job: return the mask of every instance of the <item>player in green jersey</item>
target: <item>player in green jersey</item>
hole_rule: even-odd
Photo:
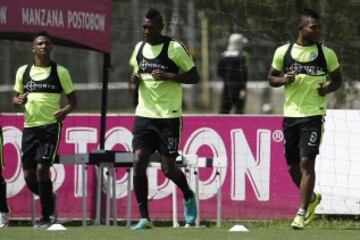
[[[302,229],[313,221],[316,207],[320,202],[322,196],[318,193],[314,193],[315,177],[315,160],[318,153],[322,134],[324,116],[326,112],[327,104],[327,95],[332,92],[340,88],[342,83],[342,76],[340,68],[335,52],[329,48],[320,43],[320,18],[318,14],[312,10],[306,8],[301,15],[298,27],[298,35],[296,41],[279,47],[275,52],[271,68],[268,75],[269,84],[273,87],[284,87],[285,95],[283,129],[285,140],[285,154],[288,166],[289,172],[293,181],[300,190],[300,207],[291,225],[295,229]],[[330,80],[326,82],[328,75]]]

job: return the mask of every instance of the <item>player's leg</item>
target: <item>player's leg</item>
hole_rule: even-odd
[[[145,218],[149,220],[150,220],[149,216],[148,207],[148,181],[146,173],[146,171],[151,151],[147,149],[137,149],[134,153],[134,162],[133,169],[134,173],[133,180],[135,194],[137,199],[138,205],[140,212],[141,218]]]
[[[171,180],[179,187],[183,194],[184,198],[185,201],[193,197],[194,195],[191,189],[190,188],[185,175],[176,165],[176,156],[162,155],[161,156],[161,165],[162,171],[165,176]]]
[[[56,196],[53,190],[53,185],[50,176],[50,168],[55,160],[60,140],[61,126],[60,122],[55,124],[53,124],[39,127],[37,134],[39,141],[39,145],[36,154],[35,159],[37,162],[36,175],[39,186],[39,194],[40,202],[42,213],[42,218],[38,226],[40,228],[47,228],[56,222],[57,218],[55,202],[56,202]]]
[[[171,180],[175,183],[177,187],[179,187],[183,194],[184,202],[184,216],[186,224],[191,225],[195,224],[195,221],[197,217],[197,209],[195,195],[192,190],[191,190],[184,173],[175,165],[176,160],[176,156],[161,155],[162,165],[162,170],[165,176]]]
[[[6,184],[5,180],[2,175],[2,169],[0,165],[0,228],[3,227],[7,227],[9,223],[9,209],[7,204],[6,193],[7,189],[6,188]]]
[[[159,120],[157,126],[158,133],[161,139],[160,144],[158,150],[161,155],[161,163],[162,170],[165,176],[171,180],[179,187],[183,194],[184,200],[184,210],[185,222],[188,224],[194,224],[197,216],[197,210],[195,198],[194,194],[190,188],[184,173],[176,166],[176,158],[178,155],[178,145],[180,140],[180,136],[182,127],[182,118],[175,118],[173,119],[169,119]]]
[[[284,118],[283,123],[283,129],[284,137],[285,145],[284,143],[285,153],[285,157],[287,162],[288,170],[292,180],[297,187],[300,188],[301,178],[300,161],[299,138],[299,129],[297,125],[296,124],[296,119],[292,118]]]
[[[303,157],[302,156],[300,165],[301,167],[302,176],[300,188],[301,199],[300,201],[301,203],[299,208],[304,209],[304,216],[306,215],[307,209],[313,193],[315,182],[315,159],[307,157]]]
[[[37,195],[39,195],[39,186],[37,180],[36,173],[37,163],[35,160],[36,152],[39,142],[36,138],[36,128],[24,128],[22,138],[22,164],[24,175],[25,182],[29,190],[33,193]]]
[[[156,140],[156,135],[154,135],[150,129],[152,124],[150,119],[138,117],[136,117],[134,123],[133,133],[134,137],[132,143],[134,153],[133,174],[133,180],[134,190],[138,205],[141,217],[138,223],[131,228],[134,230],[138,230],[151,228],[152,226],[149,215],[148,204],[148,180],[147,176],[146,171],[149,161],[150,156],[153,151]]]
[[[313,221],[315,214],[315,209],[321,200],[321,195],[318,193],[314,193],[315,180],[316,176],[315,169],[315,161],[316,157],[319,152],[319,148],[321,140],[323,129],[323,117],[321,116],[310,117],[309,121],[302,124],[300,145],[301,163],[300,165],[302,174],[301,189],[301,203],[303,207],[306,211],[305,220],[305,225],[309,224]]]
[[[285,144],[284,146],[285,150],[285,155],[288,167],[288,170],[292,180],[299,189],[301,185],[301,179],[302,177],[300,167],[300,161],[299,138],[300,138],[299,131],[299,125],[296,118],[284,118],[283,123],[283,128]],[[295,229],[304,229],[304,218],[305,216],[303,210],[300,208],[295,216],[291,225]]]
[[[3,143],[2,130],[0,127],[0,227],[4,227],[8,226],[9,222],[9,209],[7,203],[7,191],[6,186],[7,188],[6,182],[2,174],[2,171],[4,167],[3,156]]]

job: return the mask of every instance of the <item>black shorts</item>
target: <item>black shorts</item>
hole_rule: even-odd
[[[319,152],[319,148],[321,140],[323,130],[324,116],[312,116],[310,117],[295,118],[287,117],[283,118],[283,127],[285,142],[285,154],[288,166],[289,165],[299,164],[301,157],[307,157],[310,159],[314,159]]]
[[[135,118],[133,132],[133,139],[132,143],[133,151],[144,148],[149,149],[153,152],[158,151],[160,154],[172,156],[178,156],[178,146],[180,139],[180,135],[182,123],[181,118],[161,119],[147,118],[136,116]]]
[[[56,123],[52,124],[29,128],[24,128],[23,132],[22,143],[22,162],[24,170],[36,168],[38,163],[45,164],[51,166],[55,159],[57,152],[60,140],[61,128],[61,123]]]

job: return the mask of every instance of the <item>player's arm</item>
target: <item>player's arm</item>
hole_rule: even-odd
[[[14,106],[19,107],[25,105],[27,101],[27,98],[28,92],[23,94],[18,92],[15,92],[14,97],[13,95],[12,101],[14,105]]]
[[[68,70],[61,66],[58,66],[57,71],[58,69],[59,78],[62,88],[67,100],[67,104],[57,111],[56,110],[53,114],[54,118],[59,122],[61,122],[65,119],[67,115],[75,109],[77,104],[77,98],[73,83],[69,73]]]
[[[168,53],[170,59],[174,61],[177,66],[179,67],[180,71],[179,73],[174,73],[166,72],[162,70],[158,69],[154,70],[151,74],[155,80],[166,80],[173,81],[178,83],[187,84],[195,84],[199,82],[200,78],[196,67],[192,58],[190,54],[184,45],[180,43],[176,42],[172,42],[169,47]]]
[[[343,81],[340,64],[339,63],[336,55],[334,51],[331,49],[324,47],[323,48],[329,74],[330,81],[326,84],[319,85],[317,89],[318,93],[320,96],[324,96],[330,93],[335,91],[341,87]]]
[[[296,73],[294,72],[288,72],[284,73],[284,57],[285,53],[289,46],[288,44],[277,48],[274,54],[272,62],[271,67],[268,74],[268,79],[270,86],[275,87],[280,87],[285,85],[290,84],[295,81],[295,77]]]
[[[15,92],[12,99],[12,102],[15,107],[20,107],[25,105],[27,101],[27,97],[28,93],[24,93],[23,80],[23,75],[27,65],[25,65],[19,68],[18,69],[16,73],[15,82],[14,88]]]
[[[197,70],[195,66],[193,68],[186,72],[177,74],[163,71],[159,69],[154,70],[151,74],[154,78],[156,80],[166,80],[173,81],[178,83],[187,84],[195,84],[199,82],[200,80],[200,78]]]
[[[284,74],[281,72],[272,67],[271,67],[269,72],[268,74],[268,78],[269,84],[273,87],[279,87],[283,86],[287,84],[291,84],[295,79],[295,72],[289,72],[285,74]]]
[[[141,42],[136,45],[135,49],[132,54],[130,58],[129,63],[128,84],[129,90],[133,90],[136,89],[139,84],[139,82],[141,78],[140,74],[138,72],[138,68],[136,57],[138,51],[141,44]]]
[[[58,122],[61,122],[66,118],[67,114],[68,114],[74,110],[77,104],[77,99],[76,92],[74,91],[66,95],[67,100],[67,104],[59,110],[53,113],[53,115]]]
[[[343,80],[341,70],[339,66],[337,69],[330,73],[329,74],[330,80],[329,84],[324,85],[320,85],[317,89],[320,96],[324,96],[327,95],[327,94],[335,91],[341,87]]]

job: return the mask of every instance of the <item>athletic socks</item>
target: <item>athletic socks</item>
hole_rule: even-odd
[[[310,203],[314,202],[316,198],[316,196],[314,192],[313,192],[310,199]]]
[[[39,184],[39,193],[40,201],[42,209],[42,216],[45,217],[49,217],[49,216],[54,214],[54,207],[53,188],[52,183],[50,179],[45,180],[47,181],[41,182]]]
[[[299,208],[297,214],[297,215],[306,216],[306,210],[302,208]]]
[[[186,178],[184,174],[184,173],[179,170],[178,169],[178,174],[173,177],[167,177],[171,180],[180,188],[183,194],[185,200],[187,200],[192,197],[194,195],[189,186]]]
[[[149,220],[148,205],[148,181],[147,176],[134,176],[133,179],[134,189],[137,200],[138,205],[139,207],[141,218],[145,218]]]

